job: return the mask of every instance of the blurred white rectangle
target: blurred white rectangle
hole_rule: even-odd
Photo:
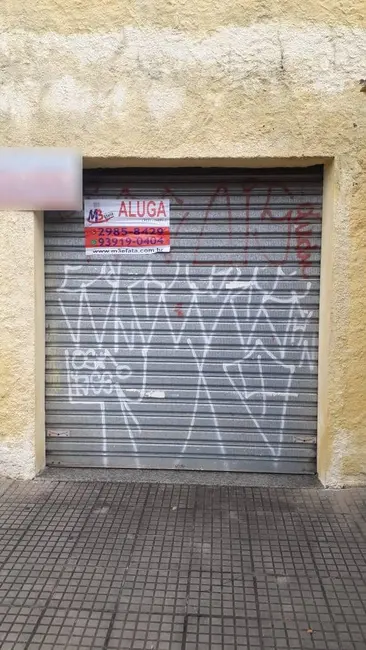
[[[34,148],[12,148],[0,147],[0,210],[81,210],[83,205],[82,196],[82,156],[74,149],[38,147]]]

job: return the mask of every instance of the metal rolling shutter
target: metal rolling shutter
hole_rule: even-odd
[[[172,253],[144,256],[85,258],[83,236],[83,217],[81,213],[47,213],[45,219],[46,297],[46,409],[47,463],[52,466],[160,468],[302,473],[316,472],[318,314],[321,229],[322,175],[320,168],[297,170],[116,170],[87,172],[84,183],[85,196],[169,198],[171,207]]]

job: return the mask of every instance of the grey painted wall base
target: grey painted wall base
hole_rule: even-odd
[[[147,470],[105,469],[46,468],[37,478],[42,480],[65,481],[95,481],[144,483],[179,484],[212,485],[230,486],[235,485],[253,487],[279,487],[296,488],[323,487],[316,476],[282,475],[251,474],[227,472],[214,472]]]

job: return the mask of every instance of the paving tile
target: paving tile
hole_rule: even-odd
[[[99,649],[103,648],[110,629],[112,614],[104,612],[97,612],[90,610],[66,610],[58,608],[46,608],[38,620],[29,642],[28,641],[27,650],[44,650],[48,647],[52,647],[55,650],[66,650],[80,648],[92,648]]]
[[[29,482],[8,481],[0,490],[0,650],[66,650],[75,648],[173,650],[224,650],[232,648],[243,650],[366,650],[366,490],[274,489],[218,486],[36,481]]]
[[[126,649],[141,650],[182,650],[182,646],[184,629],[184,615],[180,615],[172,616],[168,614],[160,612],[152,612],[148,614],[141,612],[128,612],[125,616],[121,617],[117,616],[114,622],[108,641],[108,650]]]
[[[159,570],[155,569],[138,571],[134,569],[130,569],[126,572],[125,579],[120,594],[118,609],[120,612],[125,611],[132,612],[141,611],[145,613],[152,611],[156,612],[160,611],[170,615],[181,614],[185,614],[187,604],[188,576],[188,572],[167,569]]]

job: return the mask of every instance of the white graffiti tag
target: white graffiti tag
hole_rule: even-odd
[[[172,264],[163,282],[150,261],[141,277],[128,279],[119,264],[106,263],[98,275],[86,280],[81,267],[66,266],[63,283],[58,289],[60,307],[70,335],[71,345],[65,352],[69,401],[74,404],[92,405],[99,409],[101,420],[101,440],[104,464],[108,464],[109,447],[116,443],[122,428],[126,432],[135,466],[140,467],[141,439],[146,438],[145,425],[141,425],[147,400],[158,399],[162,405],[169,391],[150,386],[150,377],[156,357],[156,349],[164,345],[170,350],[172,358],[178,353],[190,362],[194,372],[193,391],[184,438],[176,443],[176,463],[184,458],[203,419],[216,436],[218,452],[222,459],[222,467],[228,469],[226,435],[222,422],[230,420],[230,405],[226,406],[212,377],[221,375],[221,388],[238,409],[239,403],[247,422],[259,436],[274,461],[281,456],[289,404],[295,403],[300,394],[292,386],[296,371],[306,366],[311,373],[315,368],[314,341],[309,341],[308,331],[314,312],[305,308],[311,287],[311,281],[301,279],[302,292],[294,291],[293,272],[286,274],[283,268],[254,267],[251,275],[236,266],[221,268],[214,265],[203,272],[193,274],[191,265]],[[273,432],[267,428],[268,418],[273,420]],[[114,404],[118,405],[120,417],[116,419]]]

